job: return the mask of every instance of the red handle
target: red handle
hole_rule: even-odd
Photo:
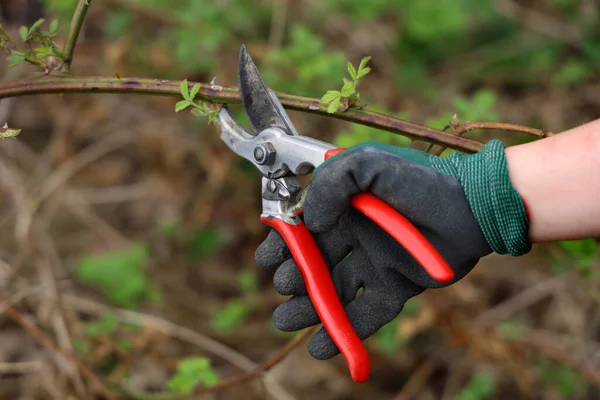
[[[302,274],[309,297],[320,319],[333,341],[345,358],[352,378],[356,382],[361,383],[366,381],[370,372],[370,362],[368,354],[362,342],[354,330],[350,321],[337,294],[332,278],[321,252],[311,234],[302,221],[297,225],[291,225],[278,218],[261,217],[262,221],[279,232],[288,246]]]
[[[434,247],[408,219],[386,203],[370,193],[362,193],[352,197],[351,200],[352,205],[372,220],[389,234],[409,252],[421,265],[430,276],[437,281],[444,283],[451,282],[454,278],[454,272],[444,259]],[[325,160],[346,150],[341,148],[328,151],[325,155]]]

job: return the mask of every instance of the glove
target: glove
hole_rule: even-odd
[[[478,153],[471,155],[458,153],[442,158],[417,150],[370,142],[351,148],[332,158],[315,170],[306,195],[303,216],[306,225],[313,235],[330,269],[336,289],[351,323],[361,340],[368,338],[396,317],[402,310],[406,301],[427,289],[446,286],[432,279],[405,249],[367,217],[351,207],[350,196],[368,191],[395,208],[414,224],[446,260],[455,273],[454,283],[468,274],[481,258],[493,252],[517,256],[528,253],[532,246],[527,237],[529,224],[524,202],[510,183],[502,141],[492,140]],[[277,307],[272,315],[275,326],[282,331],[295,331],[321,323],[306,291],[302,276],[281,236],[273,229],[256,251],[256,263],[267,268],[277,268],[274,277],[274,287],[281,295],[293,296]],[[340,353],[325,329],[321,328],[308,343],[309,352],[315,359],[328,359]]]

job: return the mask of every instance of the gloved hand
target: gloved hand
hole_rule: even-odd
[[[478,154],[468,155],[458,153],[442,158],[420,151],[369,142],[350,149],[332,158],[315,170],[306,196],[303,219],[312,233],[330,268],[337,291],[348,316],[361,340],[368,338],[399,314],[407,300],[429,288],[437,288],[443,285],[431,279],[410,254],[384,231],[350,205],[350,197],[357,193],[369,191],[396,209],[414,224],[443,256],[455,273],[455,282],[465,276],[481,258],[493,252],[517,256],[527,253],[531,246],[527,238],[528,220],[524,203],[510,182],[502,141],[490,141]],[[273,311],[274,326],[283,331],[295,331],[320,323],[306,291],[302,276],[281,236],[273,229],[256,251],[256,263],[267,268],[277,267],[274,277],[274,287],[280,294],[293,296]],[[340,352],[322,327],[310,341],[308,346],[310,354],[317,359],[329,359]],[[360,287],[364,292],[357,297]]]

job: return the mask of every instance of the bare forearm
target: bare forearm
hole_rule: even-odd
[[[532,243],[540,242],[600,237],[600,119],[594,121],[554,136],[523,145],[508,147],[506,153],[511,181],[526,203],[530,220],[529,237]]]

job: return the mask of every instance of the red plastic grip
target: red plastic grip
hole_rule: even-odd
[[[454,272],[444,259],[434,247],[408,219],[386,203],[370,193],[362,193],[356,195],[351,198],[352,205],[372,220],[389,234],[410,253],[431,277],[437,281],[443,283],[451,282],[454,278]],[[324,155],[326,160],[346,150],[342,148],[330,150]]]
[[[286,242],[302,274],[309,297],[322,323],[332,339],[346,360],[352,379],[358,383],[365,382],[370,374],[370,361],[366,349],[354,329],[337,294],[332,278],[321,252],[311,234],[302,221],[299,225],[289,224],[278,218],[261,217],[262,222],[278,231]]]

